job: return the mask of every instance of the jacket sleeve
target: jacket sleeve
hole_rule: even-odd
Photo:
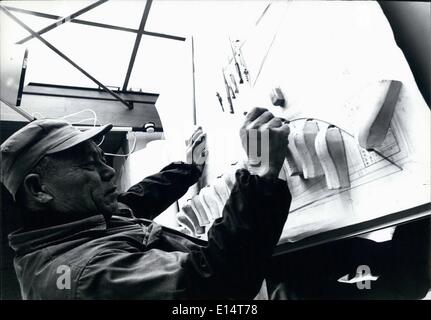
[[[154,246],[145,251],[118,248],[114,250],[106,250],[92,259],[80,276],[76,298],[81,299],[231,299],[253,299],[261,286],[269,260],[281,234],[290,206],[291,196],[285,182],[277,179],[266,179],[251,175],[245,169],[236,172],[236,183],[224,209],[223,217],[216,220],[209,232],[207,245],[197,245],[191,250],[170,251]]]
[[[139,218],[153,219],[169,207],[173,203],[185,194],[190,186],[197,182],[201,174],[197,166],[180,162],[174,162],[165,167],[158,173],[144,179],[119,196],[118,200],[130,207],[133,211],[135,216]]]
[[[265,178],[250,174],[246,169],[236,171],[236,182],[229,198],[224,208],[223,217],[216,220],[208,234],[208,245],[192,252],[186,262],[187,270],[188,291],[190,298],[217,299],[223,298],[242,299],[251,299],[255,297],[262,283],[269,260],[279,239],[289,211],[291,200],[291,195],[285,181]]]

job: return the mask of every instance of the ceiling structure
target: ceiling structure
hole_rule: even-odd
[[[84,0],[26,1],[0,1],[10,12],[34,31],[41,30],[65,17],[80,13],[65,23],[60,23],[41,36],[108,88],[141,90],[148,92],[159,93],[165,74],[161,75],[161,71],[173,60],[190,59],[190,55],[183,58],[187,40],[193,35],[212,45],[227,32],[246,30],[255,22],[267,5],[267,1],[180,1],[110,0],[105,2]],[[84,87],[99,87],[96,84],[62,59],[37,39],[33,38],[21,44],[29,49],[28,66],[26,82],[46,83]],[[0,43],[16,43],[29,36],[28,32],[0,11]],[[94,7],[82,12],[85,7],[94,5]],[[221,59],[222,57],[214,56],[210,59]]]
[[[184,37],[146,30],[146,26],[153,0],[126,2],[101,0],[97,1],[75,1],[71,2],[59,1],[51,2],[37,1],[3,2],[2,12],[31,34],[14,42],[19,45],[25,44],[36,37],[49,49],[65,60],[73,67],[83,75],[89,80],[116,98],[129,108],[132,107],[109,87],[114,87],[119,91],[128,91],[131,77],[140,45],[143,37],[153,37],[171,41],[185,41]],[[115,85],[109,84],[105,85],[83,66],[75,60],[66,52],[60,50],[53,43],[66,39],[71,42],[85,38],[78,36],[81,34],[75,25],[74,36],[67,32],[67,28],[63,28],[59,38],[49,39],[49,32],[52,34],[62,26],[66,26],[68,24],[91,26],[97,28],[97,34],[94,38],[89,36],[86,29],[87,43],[92,42],[98,42],[97,40],[107,40],[108,45],[115,43],[115,47],[108,48],[102,46],[89,51],[87,46],[77,46],[85,55],[87,62],[92,54],[100,59],[107,56],[108,52],[116,57],[121,54],[121,62],[129,54],[128,64],[121,86],[116,72]],[[122,42],[112,38],[112,30],[127,32],[129,37],[129,46],[124,46]],[[28,16],[43,20],[49,19],[52,21],[41,29]],[[113,67],[109,58],[104,62],[110,64],[100,67],[106,70],[120,71]],[[140,12],[142,11],[138,29],[132,25],[137,19]],[[130,51],[124,49],[130,46],[130,36],[135,37],[133,45]],[[95,14],[93,10],[104,7],[106,7]],[[20,36],[19,31],[14,34],[15,40]],[[109,20],[113,21],[117,20],[119,24],[105,22]],[[31,67],[26,78],[31,78]],[[5,39],[5,32],[2,32],[2,38]],[[52,14],[54,9],[58,14]],[[6,28],[11,31],[16,29]],[[118,19],[119,15],[124,19]],[[6,29],[4,24],[2,30]],[[99,22],[102,18],[104,22]],[[45,63],[45,72],[47,72]],[[58,84],[59,80],[54,82]]]
[[[119,114],[127,109],[120,109],[125,106],[129,108],[130,104],[121,99],[121,91],[152,93],[174,96],[173,100],[169,105],[169,113],[175,113],[174,118],[181,119],[188,116],[186,109],[190,107],[188,98],[183,99],[179,104],[178,92],[191,92],[191,56],[190,43],[191,35],[198,40],[198,49],[199,69],[204,65],[218,66],[226,56],[214,53],[220,51],[220,45],[233,30],[249,29],[268,4],[264,1],[196,1],[104,0],[46,1],[34,0],[32,1],[1,1],[0,20],[0,48],[2,52],[5,44],[16,44],[29,50],[24,86],[30,83],[42,83],[63,86],[103,89],[119,101]]]

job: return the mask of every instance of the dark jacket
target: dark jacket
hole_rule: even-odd
[[[175,230],[160,226],[151,220],[184,194],[190,186],[198,180],[199,172],[195,166],[182,163],[173,163],[166,167],[158,174],[148,177],[118,197],[123,204],[119,214],[107,222],[101,214],[89,218],[61,225],[26,232],[20,231],[12,233],[9,237],[11,247],[16,251],[15,266],[23,299],[190,299],[235,298],[251,299],[256,295],[261,285],[269,259],[279,238],[289,210],[291,196],[285,181],[263,178],[251,174],[245,170],[237,170],[236,182],[223,211],[223,217],[216,220],[208,233],[208,242],[189,237]]]

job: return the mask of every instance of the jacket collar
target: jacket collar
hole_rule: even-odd
[[[94,231],[103,231],[107,229],[107,225],[104,216],[100,214],[91,217],[68,223],[45,228],[28,231],[25,231],[21,229],[9,234],[9,243],[11,247],[18,255],[41,249],[48,246],[64,242],[66,240],[76,236],[83,232]]]

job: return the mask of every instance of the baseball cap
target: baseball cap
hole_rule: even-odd
[[[58,119],[39,119],[31,122],[10,136],[0,147],[1,153],[1,165],[0,180],[11,194],[14,198],[18,189],[25,177],[44,156],[50,154],[66,150],[83,142],[97,137],[106,133],[113,128],[112,124],[92,128],[85,131],[81,131],[66,121]]]

